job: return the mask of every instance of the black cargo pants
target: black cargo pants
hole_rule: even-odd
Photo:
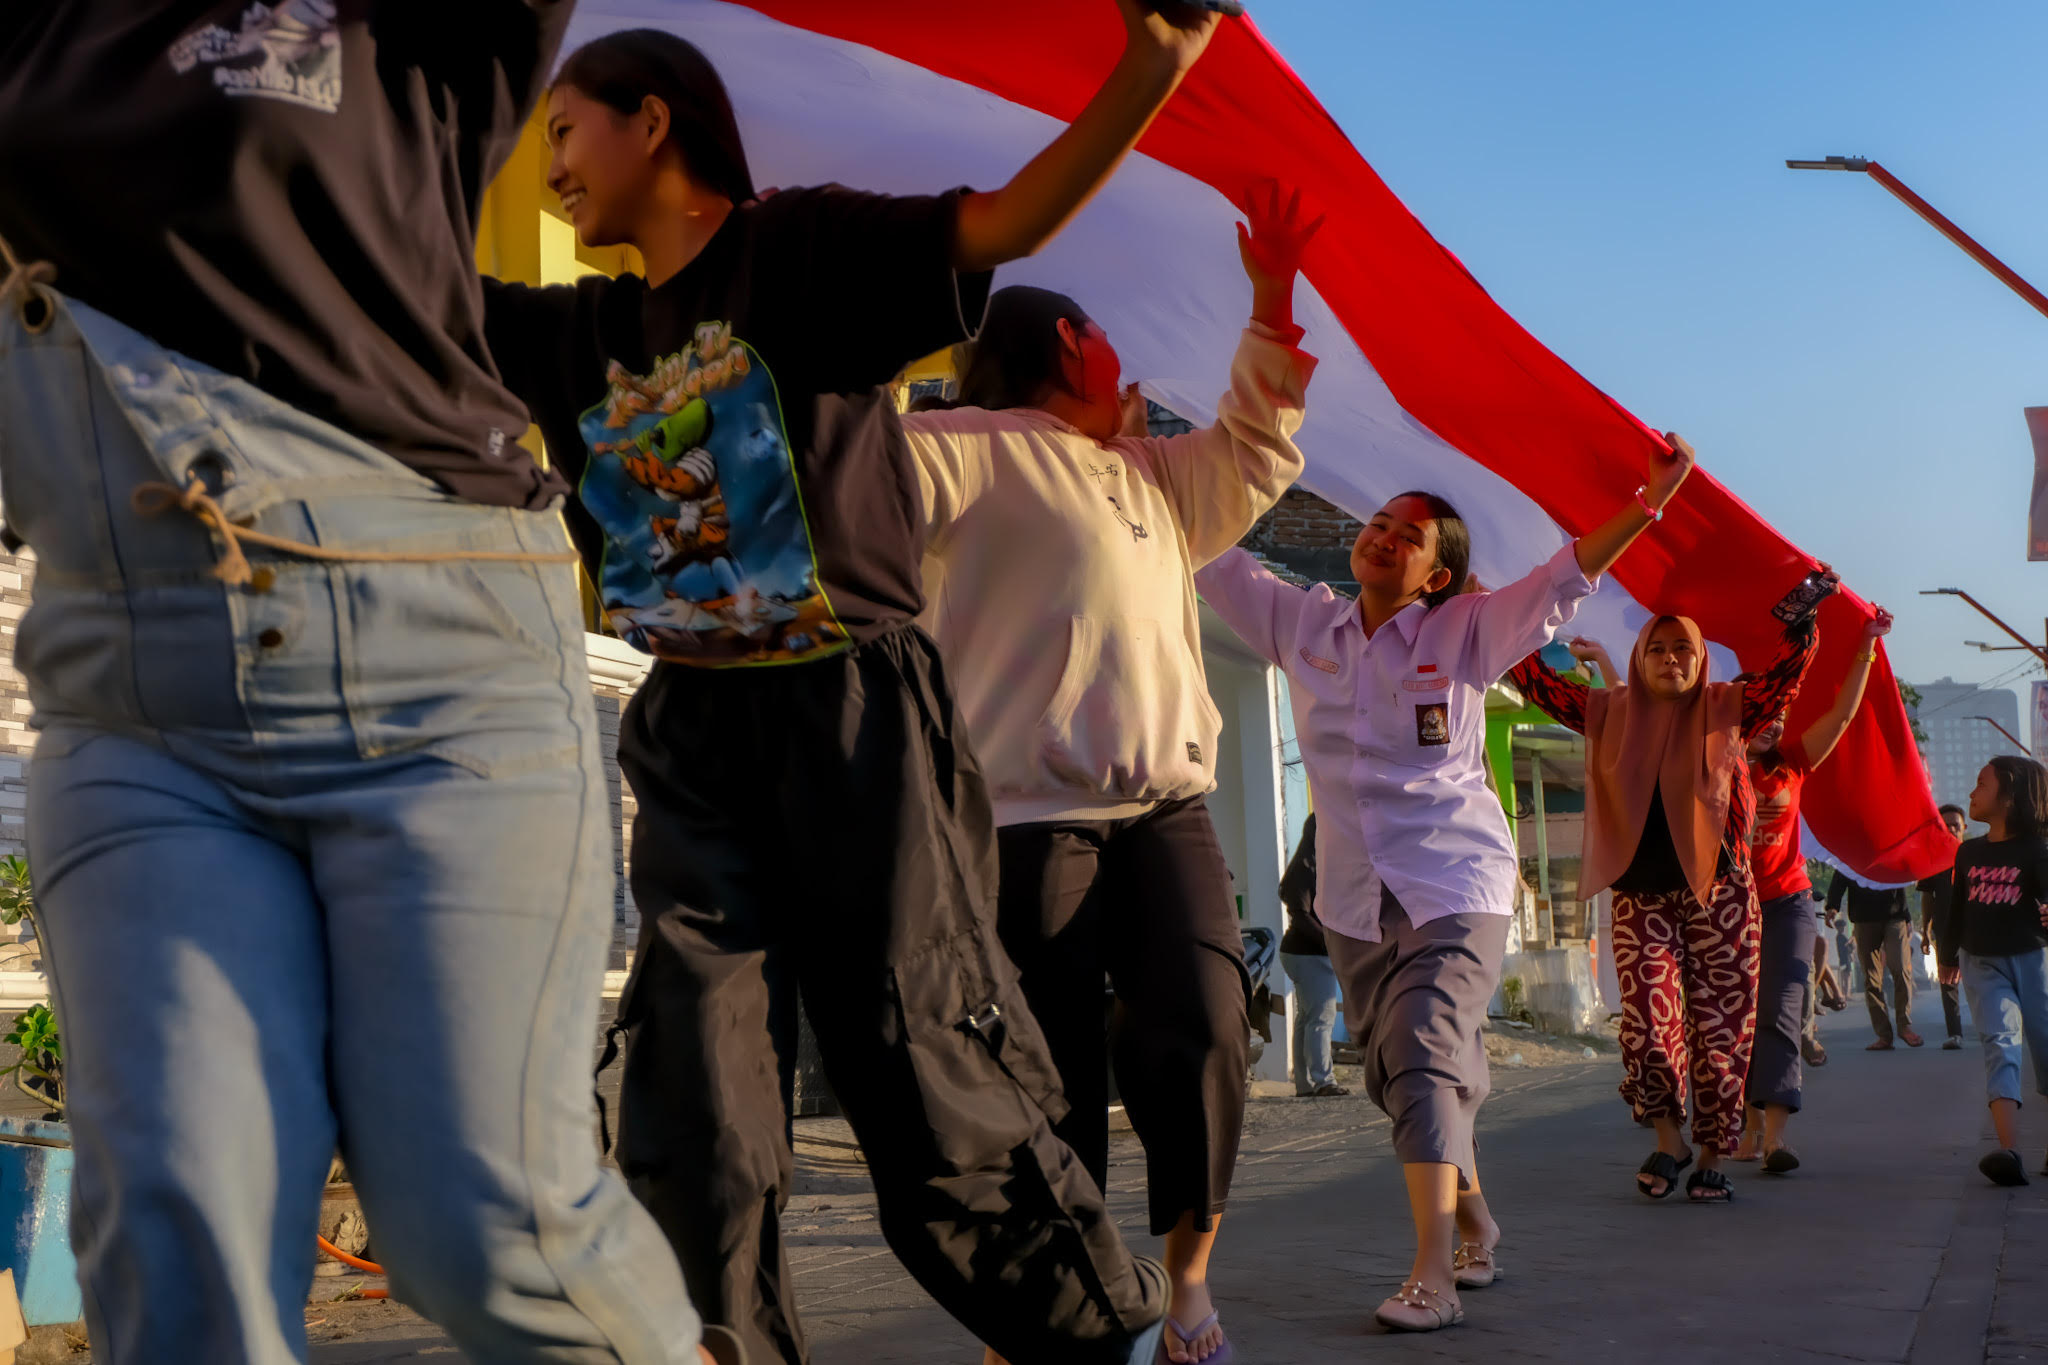
[[[811,1019],[827,1075],[870,1163],[884,1238],[919,1283],[972,1332],[1017,1365],[1121,1365],[1150,1343],[1166,1307],[1163,1275],[1128,1253],[1086,1168],[1052,1131],[1065,1109],[1048,1049],[995,935],[996,851],[987,794],[930,640],[908,627],[841,655],[789,667],[714,671],[659,664],[627,709],[619,758],[639,804],[632,840],[631,888],[643,915],[640,949],[620,1012],[628,1033],[617,1156],[629,1184],[669,1236],[704,1320],[734,1328],[755,1361],[807,1359],[779,1219],[793,1180],[787,1125],[799,998]]]

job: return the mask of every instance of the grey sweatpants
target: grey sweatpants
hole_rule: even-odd
[[[1509,922],[1507,915],[1461,913],[1414,926],[1392,893],[1386,893],[1381,906],[1381,941],[1368,943],[1325,928],[1331,962],[1341,982],[1347,1025],[1359,1046],[1369,1096],[1392,1120],[1395,1152],[1403,1164],[1440,1163],[1457,1165],[1464,1184],[1474,1180],[1473,1121],[1491,1086],[1483,1038],[1486,1008],[1500,978]]]

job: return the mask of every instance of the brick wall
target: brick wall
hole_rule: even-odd
[[[1343,591],[1351,584],[1348,554],[1363,524],[1336,506],[1301,488],[1290,489],[1266,516],[1260,520],[1242,542],[1247,549],[1312,581],[1326,582]]]

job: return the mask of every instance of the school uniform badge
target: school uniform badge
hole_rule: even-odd
[[[1416,715],[1417,743],[1422,746],[1447,746],[1450,738],[1449,709],[1446,702],[1417,703]]]

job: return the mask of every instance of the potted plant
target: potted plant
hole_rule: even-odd
[[[39,998],[19,1011],[3,1041],[20,1049],[18,1058],[0,1071],[45,1109],[41,1118],[0,1115],[0,1269],[12,1269],[24,1315],[30,1326],[73,1322],[82,1317],[82,1302],[69,1230],[72,1153],[69,1130],[62,1120],[65,1102],[61,1040],[56,1019],[48,1004]],[[0,924],[27,926],[24,938],[42,946],[28,861],[14,854],[0,859]]]

